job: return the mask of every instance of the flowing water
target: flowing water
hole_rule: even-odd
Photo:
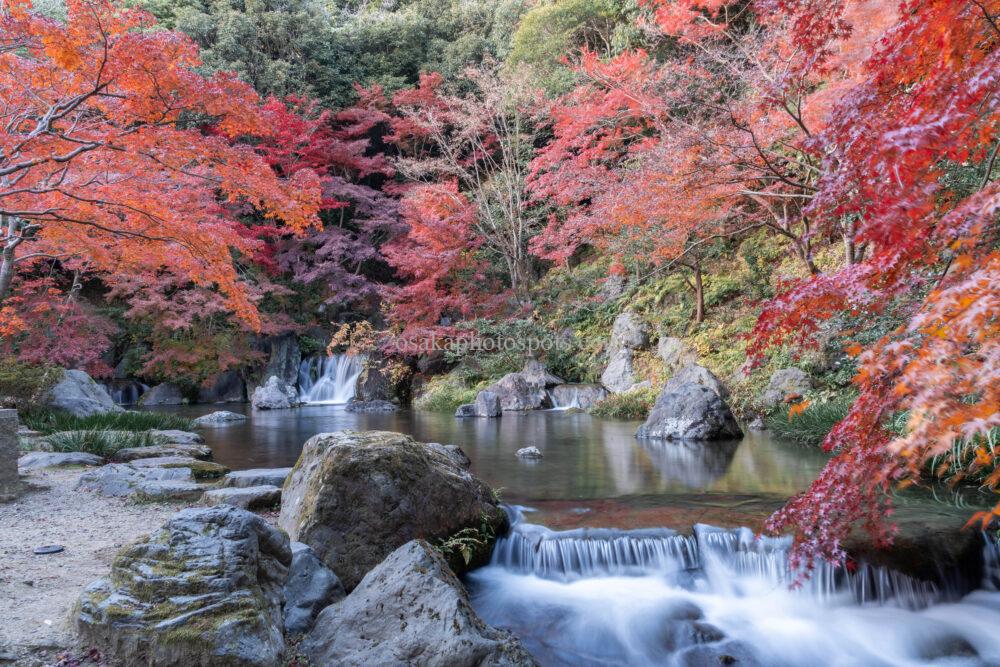
[[[300,399],[308,404],[346,404],[354,398],[357,381],[363,371],[365,358],[360,356],[342,354],[330,355],[321,354],[308,357],[302,361],[299,368],[298,381]]]
[[[820,565],[813,577],[793,591],[786,558],[788,540],[754,538],[765,517],[791,495],[805,489],[825,462],[825,455],[752,432],[740,442],[697,444],[635,440],[636,423],[602,420],[581,412],[552,410],[506,415],[499,419],[456,419],[450,415],[405,410],[388,414],[349,413],[341,406],[327,404],[253,413],[244,406],[185,406],[169,410],[192,417],[221,408],[247,412],[248,421],[202,431],[219,462],[235,469],[294,465],[305,439],[317,433],[346,429],[399,431],[421,440],[460,445],[471,459],[474,472],[496,488],[513,507],[514,529],[498,542],[491,564],[466,577],[474,606],[488,623],[513,630],[544,665],[709,665],[732,664],[787,665],[1000,665],[1000,551],[987,542],[982,589],[963,596],[966,590],[916,580],[882,568],[861,565],[853,572]],[[919,522],[961,523],[972,510],[943,503],[924,503],[913,512]],[[347,359],[328,365],[308,360],[310,377],[349,376]],[[517,459],[515,450],[534,444],[545,456],[536,463]],[[523,518],[519,504],[535,508]]]

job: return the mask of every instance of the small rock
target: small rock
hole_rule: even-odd
[[[345,411],[353,413],[385,413],[398,411],[399,407],[389,401],[383,400],[372,400],[368,401],[353,401],[346,406]]]
[[[48,555],[53,554],[60,553],[64,551],[64,547],[61,545],[45,545],[33,549],[33,554],[38,555]]]
[[[281,496],[281,488],[270,485],[246,487],[228,487],[206,490],[201,499],[202,503],[208,505],[218,505],[225,504],[249,510],[256,510],[274,508],[280,504]]]
[[[535,459],[535,460],[543,458],[542,452],[536,446],[531,446],[517,450],[516,455],[518,458],[527,459]]]
[[[241,414],[229,411],[217,411],[195,418],[192,423],[196,427],[206,427],[225,426],[244,421],[248,418]]]
[[[208,446],[197,444],[189,444],[173,443],[175,444],[156,445],[121,449],[114,453],[111,458],[116,462],[128,462],[140,459],[167,457],[188,457],[203,460],[212,459],[212,451]]]
[[[222,487],[233,487],[242,488],[268,485],[282,487],[293,469],[289,468],[261,469],[252,469],[235,471],[231,472],[224,477],[222,483]]]
[[[456,418],[476,417],[476,407],[474,403],[460,405],[457,409],[455,415]]]
[[[18,470],[24,472],[52,467],[79,466],[98,466],[103,465],[104,461],[101,457],[85,452],[30,452],[20,457],[17,462]]]
[[[327,606],[344,598],[346,593],[342,584],[335,574],[321,562],[309,546],[299,542],[291,542],[292,561],[284,589],[284,622],[286,635],[307,633],[312,627],[316,617]]]
[[[767,430],[766,424],[761,416],[756,416],[747,426],[748,430],[755,432],[761,432]]]

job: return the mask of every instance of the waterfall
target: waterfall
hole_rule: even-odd
[[[363,371],[366,358],[360,355],[335,354],[337,355],[314,355],[303,360],[299,366],[298,381],[300,396],[305,403],[314,404],[346,404],[354,398],[358,379]]]
[[[149,387],[137,380],[120,380],[116,379],[101,383],[116,404],[123,405],[137,405],[142,394],[148,391]]]
[[[465,576],[473,606],[486,623],[512,631],[541,664],[569,667],[736,664],[800,667],[804,665],[903,667],[939,665],[978,667],[1000,663],[1000,592],[1000,548],[992,538],[985,545],[982,589],[968,593],[950,585],[920,581],[886,568],[862,564],[850,570],[820,562],[798,589],[790,584],[800,580],[788,565],[790,539],[757,537],[750,529],[724,529],[698,524],[690,536],[665,529],[612,530],[602,529],[553,530],[524,521],[521,508],[509,508],[512,530],[497,542],[490,564]]]

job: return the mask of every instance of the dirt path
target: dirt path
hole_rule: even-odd
[[[73,490],[82,470],[49,469],[31,473],[22,478],[34,487],[31,491],[14,503],[0,504],[0,657],[0,663],[30,666],[54,664],[60,655],[76,643],[70,622],[71,611],[83,587],[109,571],[112,558],[123,545],[156,529],[184,505],[176,504],[137,504],[117,498],[108,498]],[[55,555],[33,555],[33,548],[51,544],[63,545],[66,550]]]

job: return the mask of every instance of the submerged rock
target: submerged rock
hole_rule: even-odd
[[[356,586],[363,576],[397,547],[417,536],[433,540],[445,538],[460,530],[486,528],[496,536],[508,525],[506,515],[498,505],[489,486],[473,476],[457,456],[447,453],[442,445],[420,443],[399,433],[342,431],[315,435],[305,443],[302,453],[285,486],[279,524],[296,541],[305,542],[335,572],[348,590]],[[491,540],[484,539],[484,550],[489,550]]]
[[[775,371],[770,378],[769,383],[759,400],[762,406],[767,409],[774,408],[783,402],[789,397],[798,397],[812,389],[812,381],[808,374],[797,368],[786,368]]]
[[[184,403],[184,398],[181,389],[177,384],[169,382],[165,382],[151,388],[143,394],[139,400],[139,406],[163,406],[180,405]]]
[[[518,449],[516,453],[516,457],[523,459],[535,459],[535,460],[543,458],[542,452],[534,446]]]
[[[17,467],[20,472],[24,472],[52,467],[83,466],[98,466],[103,465],[104,461],[101,457],[90,453],[82,452],[30,452],[17,459]]]
[[[201,498],[202,503],[208,505],[229,505],[249,510],[257,510],[273,508],[279,506],[281,499],[281,488],[273,485],[262,485],[247,487],[224,487],[205,491]]]
[[[282,487],[293,468],[275,468],[273,469],[253,469],[234,471],[225,476],[222,483],[223,487],[247,487],[269,485]]]
[[[193,420],[192,424],[196,427],[205,427],[224,426],[248,420],[246,416],[241,414],[229,411],[216,411],[205,415],[201,416]]]
[[[398,411],[399,407],[389,401],[383,400],[371,400],[367,401],[353,401],[346,406],[345,411],[353,413],[385,413]]]
[[[659,396],[646,421],[637,431],[636,437],[673,440],[721,440],[741,438],[743,434],[729,408],[721,397],[713,390],[703,385],[689,382],[675,385],[668,382]]]
[[[298,406],[300,402],[296,390],[279,377],[271,375],[265,383],[254,390],[251,402],[254,410],[286,409]]]
[[[65,370],[61,380],[48,391],[44,402],[46,406],[57,409],[66,411],[78,417],[84,417],[96,414],[110,412],[122,412],[123,408],[116,404],[105,388],[95,382],[86,372],[79,370]]]
[[[537,664],[513,635],[485,624],[473,610],[465,590],[438,552],[423,540],[413,540],[398,548],[366,576],[348,597],[324,609],[317,619],[313,629],[301,646],[301,650],[317,665],[384,665],[524,666]]]
[[[113,454],[112,460],[116,462],[129,462],[140,459],[180,456],[203,460],[212,459],[212,451],[208,446],[200,444],[193,444],[173,443],[175,444],[156,445],[121,449]]]
[[[232,507],[182,510],[151,536],[121,550],[115,558],[110,575],[89,585],[81,595],[74,621],[85,645],[90,645],[122,664],[160,666],[189,666],[240,665],[268,667],[279,664],[283,651],[281,604],[282,589],[292,557],[287,536],[252,513]]]
[[[292,561],[284,588],[284,623],[286,635],[307,633],[312,627],[316,616],[327,606],[344,598],[346,594],[343,586],[335,574],[323,564],[308,545],[300,542],[291,542]]]

